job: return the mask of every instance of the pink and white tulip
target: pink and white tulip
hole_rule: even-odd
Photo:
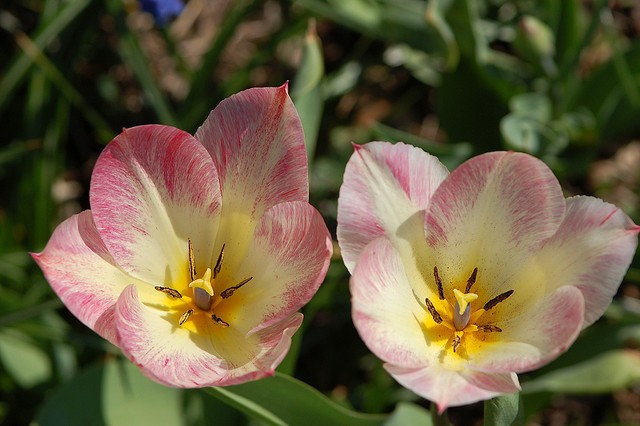
[[[52,287],[71,312],[100,335],[119,347],[147,376],[163,384],[179,387],[229,386],[271,375],[288,351],[293,333],[301,326],[302,316],[298,311],[314,295],[326,274],[332,249],[330,236],[321,216],[308,202],[307,163],[301,124],[285,87],[249,89],[225,100],[215,108],[194,136],[178,129],[157,124],[126,129],[105,148],[95,165],[90,188],[91,210],[75,215],[59,225],[42,253],[33,255]]]
[[[474,157],[450,173],[435,157],[409,145],[375,142],[356,147],[346,169],[338,207],[338,238],[345,263],[351,273],[352,313],[355,326],[368,347],[385,362],[385,368],[400,384],[437,404],[440,413],[450,406],[462,405],[520,390],[517,373],[532,370],[553,360],[570,346],[582,329],[600,317],[612,299],[634,255],[640,228],[617,207],[592,197],[564,198],[558,181],[546,165],[532,156],[511,152],[495,152]]]

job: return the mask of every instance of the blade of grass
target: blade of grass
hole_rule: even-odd
[[[111,0],[107,2],[108,11],[113,15],[117,32],[119,36],[118,51],[123,60],[132,70],[141,86],[145,98],[156,114],[159,120],[164,124],[181,127],[178,119],[163,91],[160,89],[149,65],[149,61],[140,45],[138,38],[126,25],[124,13],[124,3],[120,0]]]
[[[322,91],[322,82],[324,75],[324,63],[322,53],[322,46],[315,28],[315,21],[311,21],[306,35],[302,61],[299,68],[292,86],[291,95],[303,125],[309,168],[312,168],[312,161],[315,155],[316,140],[318,136],[324,103],[324,97]]]
[[[20,32],[15,35],[16,42],[19,46],[44,73],[47,77],[65,98],[81,112],[84,117],[95,129],[100,139],[105,143],[109,141],[113,137],[114,133],[106,121],[92,106],[87,103],[83,97],[44,53],[25,33]]]
[[[33,42],[39,51],[43,51],[49,43],[59,36],[62,31],[88,7],[92,0],[74,0],[66,3],[65,7],[59,11],[59,13],[38,32],[34,38]],[[7,107],[15,90],[20,87],[21,83],[26,76],[28,71],[34,62],[34,57],[23,51],[13,62],[0,81],[0,114]]]
[[[217,63],[224,49],[232,38],[241,22],[255,10],[264,4],[259,0],[253,0],[249,2],[245,1],[240,1],[232,2],[232,8],[227,14],[209,51],[205,54],[200,67],[193,76],[190,91],[186,98],[180,111],[181,116],[186,129],[192,128],[199,124],[201,117],[207,113],[211,108],[212,97],[211,94],[216,91],[210,88],[210,83],[212,75],[212,71]],[[214,98],[221,99],[221,93],[218,93]]]

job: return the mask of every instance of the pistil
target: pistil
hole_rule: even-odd
[[[491,299],[480,309],[472,310],[472,303],[478,299],[478,294],[470,293],[472,286],[476,283],[478,272],[478,268],[474,268],[466,284],[464,293],[457,289],[453,288],[453,293],[456,300],[453,309],[445,309],[443,317],[429,298],[425,298],[425,303],[426,309],[435,323],[444,326],[450,330],[453,334],[451,342],[454,354],[462,343],[462,338],[465,333],[483,332],[487,333],[496,332],[503,332],[500,327],[490,324],[479,324],[475,323],[481,318],[483,314],[508,298],[513,294],[514,290],[509,290]],[[445,301],[443,283],[437,268],[438,267],[434,267],[434,278],[438,292],[438,298]]]
[[[189,238],[188,243],[189,275],[191,280],[188,287],[193,289],[193,298],[185,297],[198,309],[188,309],[181,314],[178,323],[181,326],[194,315],[201,311],[208,314],[215,324],[225,328],[231,325],[212,311],[224,300],[230,298],[239,289],[254,278],[250,277],[244,279],[237,284],[227,288],[217,295],[214,289],[214,283],[221,270],[225,251],[225,244],[223,244],[215,265],[213,269],[207,268],[204,274],[201,278],[197,278],[197,273],[194,252],[191,240]],[[156,290],[164,293],[172,298],[185,300],[180,292],[173,288],[161,286],[155,286]]]

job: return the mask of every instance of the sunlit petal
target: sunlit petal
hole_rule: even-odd
[[[405,367],[423,366],[429,360],[435,362],[442,348],[429,344],[424,335],[422,320],[425,315],[425,309],[414,294],[407,278],[399,255],[393,247],[390,241],[383,237],[366,246],[358,262],[350,283],[352,298],[352,313],[354,324],[361,336],[366,336],[365,342],[371,351],[385,361]]]
[[[546,243],[535,259],[536,266],[546,278],[550,290],[566,285],[574,285],[583,293],[585,301],[584,322],[583,327],[588,326],[600,317],[613,298],[624,275],[631,262],[637,246],[640,229],[618,208],[593,197],[575,197],[567,200],[567,214],[557,233]]]
[[[519,383],[515,374],[507,373],[490,375],[479,372],[461,372],[444,369],[439,366],[430,366],[419,368],[407,368],[386,364],[385,369],[403,386],[410,389],[417,394],[436,403],[439,413],[443,413],[448,406],[458,406],[492,398],[501,394],[520,391]]]
[[[510,289],[511,278],[540,246],[544,240],[554,234],[562,221],[565,210],[565,203],[559,183],[546,165],[536,158],[524,154],[509,152],[498,152],[485,154],[472,158],[453,171],[435,192],[425,222],[427,240],[434,257],[433,265],[439,268],[445,285],[465,282],[474,267],[478,267],[478,279],[482,281],[481,290],[494,295]],[[521,290],[513,297],[525,297]]]
[[[106,147],[97,162],[92,176],[90,198],[93,216],[99,233],[109,252],[120,267],[137,277],[158,285],[169,285],[187,268],[184,259],[188,238],[192,239],[199,258],[212,256],[220,211],[221,196],[216,171],[208,155],[200,143],[190,135],[182,131],[168,126],[148,125],[125,130]]]
[[[267,327],[300,308],[309,301],[316,292],[328,268],[332,247],[331,238],[320,214],[308,203],[299,201],[278,204],[267,211],[259,223],[246,257],[233,276],[228,278],[227,282],[237,282],[251,275],[252,280],[234,293],[237,303],[248,307],[242,318],[260,329]]]
[[[425,210],[434,191],[446,176],[448,172],[438,159],[417,148],[401,143],[393,145],[382,142],[373,142],[362,146],[355,145],[355,150],[347,165],[339,197],[337,233],[343,259],[348,269],[353,272],[356,261],[367,244],[382,235],[422,247],[423,235],[406,233],[407,221],[422,221],[423,217],[421,212]],[[407,247],[402,250],[411,250]]]
[[[113,320],[113,307],[120,293],[127,285],[137,281],[119,268],[107,250],[97,231],[90,211],[86,211],[71,217],[58,226],[44,250],[32,256],[44,272],[45,276],[56,293],[71,312],[86,325],[111,342],[117,344]]]

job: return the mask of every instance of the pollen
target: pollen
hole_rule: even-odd
[[[453,352],[459,355],[463,352],[468,335],[475,333],[499,333],[504,330],[495,324],[482,323],[483,314],[506,300],[513,294],[514,290],[509,290],[490,299],[482,305],[476,306],[476,302],[480,299],[479,294],[469,292],[478,279],[478,268],[474,268],[464,287],[464,292],[457,288],[452,289],[453,301],[448,301],[445,297],[445,288],[442,277],[439,272],[437,267],[434,267],[434,278],[437,290],[438,300],[438,308],[429,298],[425,298],[425,308],[435,325],[444,327],[438,333],[442,336],[449,336],[448,341]]]
[[[195,255],[192,242],[188,239],[188,267],[189,283],[185,290],[192,290],[180,292],[177,288],[162,286],[154,286],[155,290],[164,293],[171,299],[176,301],[167,305],[170,311],[175,311],[175,316],[179,315],[177,322],[179,326],[186,327],[191,330],[196,330],[198,326],[188,326],[190,321],[202,322],[204,319],[224,328],[230,327],[232,325],[221,317],[218,312],[221,304],[232,297],[237,291],[252,280],[252,276],[243,279],[236,284],[230,286],[218,281],[218,277],[222,268],[225,254],[225,244],[223,244],[215,265],[211,268],[207,268],[202,276],[198,278]],[[183,291],[184,284],[176,286]]]

